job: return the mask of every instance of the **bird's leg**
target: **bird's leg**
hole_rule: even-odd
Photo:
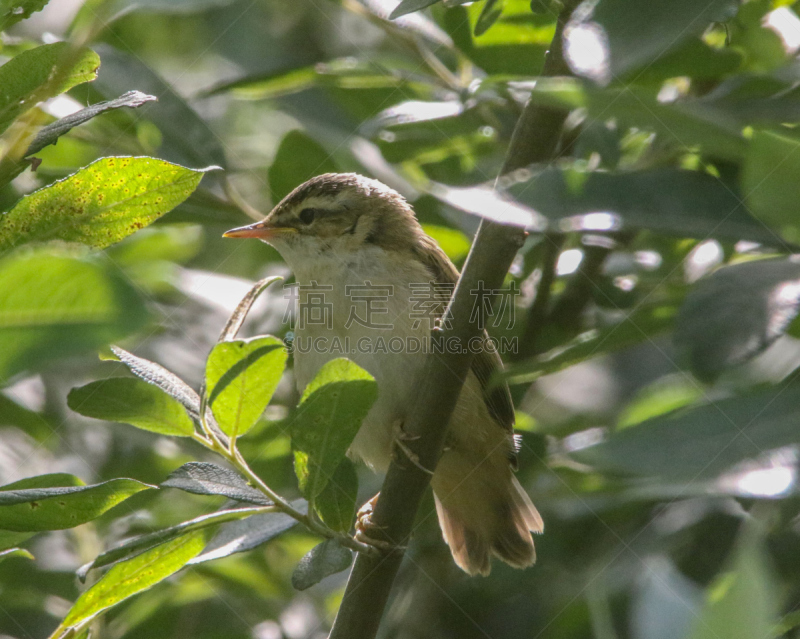
[[[374,538],[375,531],[379,531],[384,528],[372,522],[372,514],[380,494],[378,493],[363,505],[357,512],[355,527],[355,539],[363,543],[371,546],[383,552],[388,552],[396,549],[399,547],[387,541]]]
[[[432,476],[435,473],[422,465],[417,454],[408,447],[405,442],[414,441],[418,440],[420,436],[406,433],[403,428],[403,424],[401,421],[396,428],[396,434],[394,440],[394,446],[404,454],[412,464],[422,471]],[[399,461],[396,456],[394,461]]]

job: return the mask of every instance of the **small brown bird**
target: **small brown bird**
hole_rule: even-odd
[[[287,195],[263,221],[226,232],[225,237],[258,238],[276,247],[294,273],[300,289],[299,308],[317,298],[317,319],[297,323],[294,342],[307,345],[295,350],[295,374],[300,392],[325,362],[345,355],[372,374],[378,383],[378,398],[362,425],[349,451],[366,462],[375,471],[387,470],[395,443],[402,441],[402,427],[414,399],[414,384],[424,363],[425,351],[408,345],[425,344],[432,327],[419,312],[426,308],[434,320],[442,315],[448,296],[435,293],[456,283],[459,272],[434,240],[424,232],[408,202],[398,193],[378,181],[351,173],[322,175],[309,180]],[[544,531],[542,519],[512,472],[516,464],[516,448],[513,434],[514,412],[508,387],[486,389],[493,371],[503,364],[495,351],[479,349],[450,421],[444,450],[431,481],[442,532],[456,563],[469,574],[490,574],[492,554],[514,567],[523,568],[536,562],[532,534]],[[342,352],[342,345],[349,345],[349,352]]]

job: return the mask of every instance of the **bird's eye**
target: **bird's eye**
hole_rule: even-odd
[[[316,213],[316,209],[310,208],[306,208],[301,211],[298,216],[300,221],[304,224],[307,225],[311,224],[314,221]]]

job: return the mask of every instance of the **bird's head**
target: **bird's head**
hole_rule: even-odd
[[[342,258],[374,245],[389,250],[402,250],[412,246],[423,232],[410,206],[400,194],[378,181],[352,173],[330,173],[318,176],[297,187],[280,202],[263,221],[228,231],[223,236],[237,238],[256,238],[275,246],[292,268],[297,261],[332,256]]]

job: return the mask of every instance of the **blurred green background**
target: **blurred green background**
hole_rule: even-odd
[[[580,6],[564,34],[569,67],[562,77],[538,79],[562,3],[557,0],[447,1],[389,22],[392,0],[56,0],[3,32],[2,63],[40,44],[66,39],[88,45],[100,58],[99,76],[39,105],[33,125],[43,125],[134,89],[159,98],[138,108],[111,110],[81,125],[35,155],[42,161],[0,189],[0,207],[7,212],[26,194],[71,174],[99,158],[116,155],[153,156],[195,169],[217,165],[188,199],[152,225],[101,251],[49,244],[33,253],[0,249],[0,485],[42,473],[71,472],[90,484],[123,475],[156,485],[183,462],[213,458],[196,444],[79,416],[66,407],[70,388],[124,372],[121,363],[98,360],[97,352],[111,342],[163,365],[199,389],[207,355],[231,311],[257,278],[290,274],[276,252],[264,243],[222,240],[223,231],[252,221],[242,209],[266,213],[291,187],[326,171],[355,171],[384,181],[409,199],[426,229],[460,267],[479,220],[467,187],[489,185],[498,175],[515,124],[527,99],[567,116],[555,161],[517,174],[508,194],[548,222],[548,236],[532,232],[508,275],[520,289],[510,329],[506,320],[490,332],[518,339],[519,354],[508,362],[522,440],[519,477],[546,520],[535,568],[519,572],[497,562],[489,578],[469,578],[453,565],[428,497],[384,620],[381,637],[404,638],[768,639],[800,634],[800,530],[798,484],[800,330],[794,323],[800,304],[798,185],[800,181],[799,4],[784,0],[602,0]],[[126,639],[158,637],[296,639],[325,637],[338,608],[347,574],[342,572],[299,594],[289,580],[296,563],[319,539],[296,528],[256,550],[188,568],[105,615],[94,636]],[[83,588],[74,571],[120,540],[214,511],[224,501],[165,489],[135,496],[94,522],[23,541],[36,560],[13,556],[0,562],[0,636],[38,639],[52,632]],[[285,424],[298,399],[289,369],[265,415],[239,446],[257,474],[289,499],[299,496]],[[108,306],[103,325],[20,327],[19,295],[43,312],[85,294],[88,306]],[[255,306],[242,334],[286,336],[289,292],[274,284]],[[535,345],[526,342],[526,317],[543,274],[553,267],[551,308]],[[380,489],[380,478],[359,466],[359,497],[363,502]],[[13,147],[13,127],[0,141],[4,158]],[[21,3],[5,1],[2,15]]]

